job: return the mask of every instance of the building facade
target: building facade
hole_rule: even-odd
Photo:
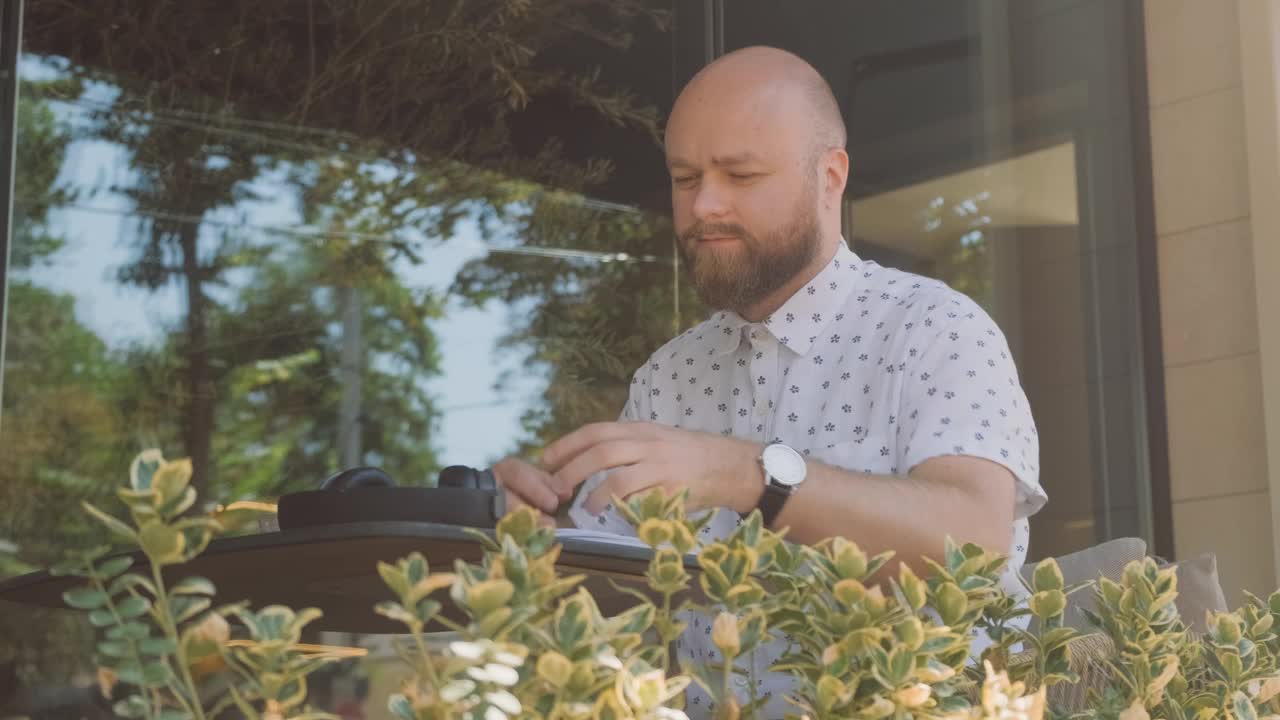
[[[1276,189],[1276,71],[1277,5],[1269,2],[1184,3],[1149,0],[1145,5],[1153,189],[1166,398],[1173,538],[1177,556],[1214,552],[1229,600],[1238,601],[1240,589],[1265,594],[1276,584],[1274,539],[1277,529],[1275,473],[1279,467],[1277,384],[1277,312],[1280,302],[1267,277],[1277,257],[1271,241],[1278,229],[1270,196]]]

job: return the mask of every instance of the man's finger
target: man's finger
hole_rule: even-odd
[[[530,504],[547,513],[554,513],[560,504],[560,499],[557,494],[548,483],[548,479],[532,471],[519,473],[507,487]]]
[[[551,477],[533,466],[521,462],[507,462],[494,467],[495,476],[498,481],[509,493],[518,496],[522,501],[546,513],[554,513],[560,504],[560,498],[551,486]]]
[[[542,465],[550,472],[555,473],[583,452],[596,445],[606,442],[627,439],[648,439],[656,436],[657,426],[649,423],[633,422],[604,422],[588,424],[562,437],[545,448],[542,454]]]
[[[509,490],[504,490],[506,501],[506,515],[525,507],[532,507],[537,515],[537,521],[540,526],[554,528],[555,526],[555,519],[551,516],[535,507],[531,506],[513,492]]]
[[[569,493],[587,479],[602,471],[633,465],[644,458],[643,452],[645,444],[631,440],[609,440],[587,448],[554,475],[555,488],[563,494]]]
[[[587,498],[583,507],[589,514],[598,515],[612,502],[615,496],[623,500],[636,493],[650,489],[658,485],[660,479],[638,466],[633,465],[615,470]]]
[[[588,424],[562,437],[544,448],[541,458],[541,464],[549,472],[554,474],[584,451],[597,444],[622,437],[621,423],[610,422]]]

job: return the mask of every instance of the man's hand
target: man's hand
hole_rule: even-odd
[[[523,506],[528,506],[538,511],[540,522],[544,525],[554,526],[555,522],[553,516],[561,501],[571,496],[570,494],[559,494],[555,489],[554,479],[551,474],[531,464],[516,458],[507,458],[494,465],[492,469],[496,482],[505,491],[507,512],[511,512]]]
[[[611,501],[613,496],[624,498],[660,487],[673,494],[683,489],[689,489],[687,508],[692,511],[723,506],[745,514],[754,508],[763,490],[764,482],[758,459],[762,449],[760,445],[736,438],[678,429],[658,424],[634,422],[607,422],[588,425],[560,439],[544,450],[543,463],[554,476],[554,487],[561,497],[569,497],[577,486],[600,471],[611,470],[609,477],[585,500],[584,509],[598,515]]]

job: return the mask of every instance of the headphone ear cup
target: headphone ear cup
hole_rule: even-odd
[[[371,467],[356,467],[341,471],[327,478],[321,485],[321,490],[337,492],[345,492],[354,488],[371,487],[396,487],[396,483],[388,474],[379,468]]]
[[[377,467],[351,467],[327,478],[319,489],[285,494],[277,502],[280,530],[361,522],[375,523],[386,522],[429,523],[491,529],[506,513],[504,493],[498,491],[496,479],[491,470],[458,465],[446,468],[441,472],[436,487],[398,487],[390,475]]]
[[[437,486],[443,488],[481,488],[481,472],[469,466],[455,465],[444,468],[439,474]]]

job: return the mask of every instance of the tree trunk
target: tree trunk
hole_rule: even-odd
[[[184,444],[193,469],[191,483],[202,501],[209,499],[211,439],[214,429],[215,394],[210,371],[206,311],[207,299],[203,293],[203,274],[198,255],[198,224],[183,223],[177,228],[182,252],[182,267],[187,293],[186,334],[186,388],[187,402],[183,414]]]
[[[359,289],[355,287],[346,287],[341,290],[343,326],[341,365],[342,391],[339,414],[339,445],[341,469],[347,469],[362,464],[363,451],[362,444],[362,388],[363,364],[362,310]]]

